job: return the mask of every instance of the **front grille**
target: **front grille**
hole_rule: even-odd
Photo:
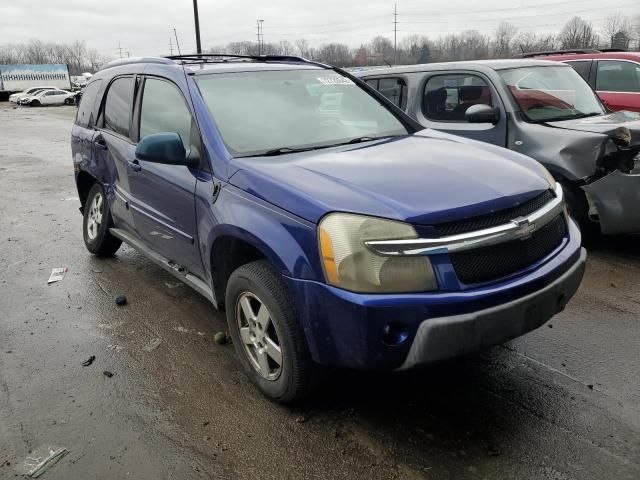
[[[491,281],[513,274],[530,266],[550,253],[559,245],[567,234],[567,223],[564,215],[560,214],[556,218],[546,225],[533,233],[531,237],[523,240],[515,240],[487,247],[450,254],[452,264],[460,281],[466,284],[470,284]]]
[[[463,220],[435,225],[441,236],[446,236],[455,235],[488,228],[508,223],[515,218],[526,216],[541,208],[555,197],[553,190],[548,190],[543,193],[526,202],[514,207],[496,212],[475,217]]]

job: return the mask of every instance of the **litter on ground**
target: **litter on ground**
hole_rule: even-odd
[[[61,267],[59,268],[53,268],[47,283],[50,284],[57,282],[63,279],[65,274],[68,270],[66,267]]]

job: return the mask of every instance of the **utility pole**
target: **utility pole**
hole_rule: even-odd
[[[181,49],[180,51],[179,41],[177,36],[177,32],[175,28],[174,29],[174,35],[176,40],[176,44],[179,56],[180,54],[181,56]]]
[[[397,65],[397,26],[398,22],[397,20],[398,16],[397,9],[397,4],[398,3],[394,4],[394,65]]]
[[[263,24],[264,20],[262,19],[258,19],[257,22],[257,31],[258,51],[258,55],[261,55],[263,52],[264,43]]]
[[[118,51],[119,49],[119,54],[120,58],[123,58],[122,53],[122,48],[120,43],[119,41]]]
[[[173,48],[172,39],[170,36],[170,45],[169,43],[170,49],[170,55],[173,55]]]
[[[195,26],[196,42],[197,54],[201,54],[202,53],[200,37],[200,31],[199,22],[198,7],[197,0],[193,0],[194,16]]]

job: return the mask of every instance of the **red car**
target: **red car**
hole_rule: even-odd
[[[612,111],[625,110],[640,112],[640,52],[585,50],[557,50],[559,51],[539,52],[526,54],[522,57],[544,58],[546,60],[561,61],[569,64],[585,78],[598,95],[606,107]]]

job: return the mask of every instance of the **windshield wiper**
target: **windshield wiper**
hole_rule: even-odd
[[[311,147],[280,147],[268,150],[266,152],[254,155],[248,155],[251,156],[275,156],[293,153],[303,152],[334,147],[339,146],[359,143],[395,137],[397,135],[389,135],[385,136],[367,136],[357,137],[345,142],[342,142],[334,144],[313,146]]]
[[[566,120],[586,118],[588,117],[597,116],[603,114],[602,112],[592,112],[588,113],[578,113],[570,115],[557,117],[551,119],[547,119],[543,120],[544,122],[555,121],[561,121]]]
[[[391,135],[387,136],[367,136],[357,137],[352,139],[347,142],[342,143],[337,145],[348,144],[353,144],[371,141],[389,138],[394,137]]]
[[[265,152],[254,156],[275,156],[284,154],[302,152],[314,150],[320,148],[325,148],[323,147],[302,147],[298,148],[294,147],[280,147],[268,150]]]

